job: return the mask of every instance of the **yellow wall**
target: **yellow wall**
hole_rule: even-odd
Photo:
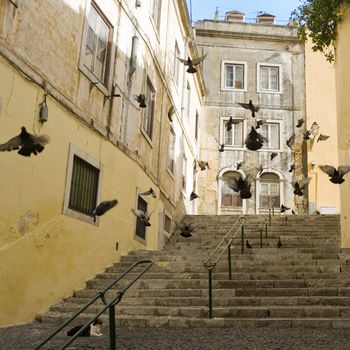
[[[306,106],[307,128],[309,130],[313,122],[317,122],[320,127],[319,132],[331,137],[325,141],[316,142],[308,147],[308,162],[309,176],[311,179],[309,186],[309,198],[310,214],[324,207],[334,207],[339,214],[340,210],[340,200],[339,187],[331,183],[327,174],[326,174],[319,169],[319,165],[329,165],[338,166],[338,161],[337,148],[338,144],[337,131],[336,104],[335,81],[335,72],[334,65],[327,62],[322,53],[312,51],[312,45],[311,38],[305,45]],[[311,161],[315,161],[315,167],[311,167]]]
[[[108,141],[86,126],[52,99],[48,97],[49,119],[42,127],[38,121],[38,106],[42,98],[43,91],[23,77],[0,57],[0,95],[3,101],[0,116],[0,144],[19,133],[21,126],[25,126],[30,133],[44,134],[50,136],[50,142],[41,154],[27,158],[19,155],[15,152],[0,152],[0,215],[0,326],[26,322],[32,319],[38,312],[46,310],[52,304],[64,297],[71,295],[74,290],[83,287],[85,282],[107,266],[118,260],[120,256],[133,249],[153,249],[157,248],[158,230],[157,199],[149,199],[149,208],[154,211],[151,221],[152,226],[146,231],[146,246],[134,240],[135,218],[131,211],[136,201],[136,187],[142,189],[157,188],[140,166]],[[102,185],[100,200],[118,198],[119,205],[100,218],[99,225],[95,226],[61,214],[65,190],[68,156],[70,142],[103,164]],[[119,242],[119,250],[115,250],[116,242]]]
[[[338,149],[339,165],[350,165],[350,100],[349,96],[350,86],[350,65],[349,61],[350,53],[350,43],[349,39],[350,35],[350,8],[348,7],[346,11],[343,20],[338,27],[338,37],[336,53],[336,80],[337,102],[338,139]],[[350,174],[345,175],[346,181],[340,185],[341,212],[342,247],[350,247]]]

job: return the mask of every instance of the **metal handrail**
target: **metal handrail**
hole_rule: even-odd
[[[263,230],[265,230],[265,238],[267,238],[268,232],[267,226],[271,226],[272,216],[274,216],[274,198],[269,197],[269,203],[268,212],[263,216],[258,229],[259,229],[260,235],[260,248],[262,248],[263,236]]]
[[[42,341],[34,350],[38,350],[49,341],[77,317],[97,300],[100,298],[105,305],[98,313],[83,325],[81,329],[62,346],[58,350],[64,350],[69,345],[86,329],[101,315],[109,308],[109,318],[110,340],[110,350],[116,350],[115,325],[115,306],[121,301],[124,294],[153,264],[153,260],[145,260],[136,262],[113,281],[104,289],[96,294],[96,296],[76,312],[65,322]],[[105,293],[110,289],[133,269],[140,264],[149,264],[121,291],[117,291],[115,298],[107,304],[105,297]]]
[[[231,244],[233,240],[236,236],[239,231],[241,231],[241,251],[244,255],[244,226],[247,220],[246,216],[240,216],[238,220],[234,224],[224,237],[219,243],[203,264],[203,265],[208,271],[208,285],[209,307],[209,319],[213,318],[212,317],[212,272],[215,268],[219,260],[223,254],[227,248],[228,254],[228,261],[229,279],[232,280],[231,252]],[[211,259],[218,253],[214,260]],[[225,245],[222,244],[225,243]]]

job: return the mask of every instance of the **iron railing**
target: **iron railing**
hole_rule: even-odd
[[[231,244],[233,240],[240,231],[241,233],[241,251],[244,255],[244,226],[247,220],[246,216],[240,216],[239,218],[216,247],[203,264],[203,265],[208,271],[208,285],[209,307],[209,319],[213,318],[212,317],[212,272],[215,268],[219,260],[227,248],[228,256],[228,266],[229,278],[231,281],[232,277],[231,254]]]
[[[265,231],[265,238],[267,238],[268,234],[268,226],[271,226],[272,216],[274,216],[274,198],[270,198],[269,201],[269,203],[268,212],[263,216],[261,221],[260,222],[258,230],[259,230],[260,236],[260,248],[262,248],[263,242],[263,231]]]
[[[143,260],[135,263],[125,271],[117,278],[113,281],[104,289],[96,294],[96,296],[76,312],[65,322],[42,341],[40,344],[36,346],[34,350],[37,350],[41,348],[84,311],[100,298],[105,306],[93,317],[83,325],[81,329],[57,350],[64,350],[86,329],[101,315],[108,309],[109,311],[109,316],[110,350],[116,350],[115,318],[115,306],[121,301],[124,294],[153,264],[153,261],[149,260]],[[123,290],[117,292],[113,300],[108,303],[105,298],[105,293],[137,266],[142,264],[147,264],[147,266],[131,281],[128,284]]]

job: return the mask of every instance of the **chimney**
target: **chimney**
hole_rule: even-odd
[[[214,16],[214,20],[219,20],[219,14],[218,7],[216,7],[216,10]]]
[[[226,12],[225,20],[231,22],[243,22],[244,20],[245,14],[241,12],[235,10],[233,11]]]
[[[257,16],[256,21],[256,23],[265,24],[275,24],[275,16],[271,14],[264,13],[262,14]]]

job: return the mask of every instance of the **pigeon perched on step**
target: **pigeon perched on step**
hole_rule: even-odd
[[[350,172],[350,166],[339,166],[337,170],[335,167],[328,165],[322,165],[318,167],[330,177],[330,181],[335,184],[340,184],[344,182],[346,180],[342,177],[349,172]]]
[[[20,134],[12,138],[4,144],[0,144],[0,151],[11,151],[19,149],[17,153],[23,156],[28,157],[32,154],[36,155],[44,150],[44,146],[49,142],[49,138],[43,135],[41,136],[36,136],[31,134],[27,132],[26,128],[22,125]]]
[[[252,247],[248,240],[246,240],[246,247],[249,249],[253,248]]]
[[[97,318],[94,322],[89,325],[86,329],[79,334],[79,337],[81,337],[102,336],[101,330],[101,326],[103,323],[102,319]],[[73,336],[85,325],[78,325],[67,331],[67,336]]]
[[[266,138],[256,131],[254,127],[252,125],[251,130],[248,134],[245,140],[245,144],[247,148],[248,149],[254,151],[255,151],[263,147],[263,143],[266,142],[268,142],[267,138]]]
[[[254,117],[255,119],[255,113],[259,111],[260,107],[256,106],[252,103],[252,100],[249,100],[249,103],[238,103],[239,105],[245,109],[247,109],[251,111],[253,119]]]
[[[115,200],[104,201],[99,204],[95,209],[93,212],[94,218],[94,223],[96,220],[96,216],[101,216],[118,204],[118,200],[114,199]]]
[[[188,68],[186,71],[191,74],[193,74],[198,71],[197,70],[194,66],[195,66],[199,64],[205,59],[207,55],[205,53],[205,55],[192,59],[189,56],[187,60],[178,57],[179,61],[183,63],[186,66],[188,66]]]
[[[277,244],[277,248],[281,248],[282,247],[282,243],[280,239],[280,237]]]

